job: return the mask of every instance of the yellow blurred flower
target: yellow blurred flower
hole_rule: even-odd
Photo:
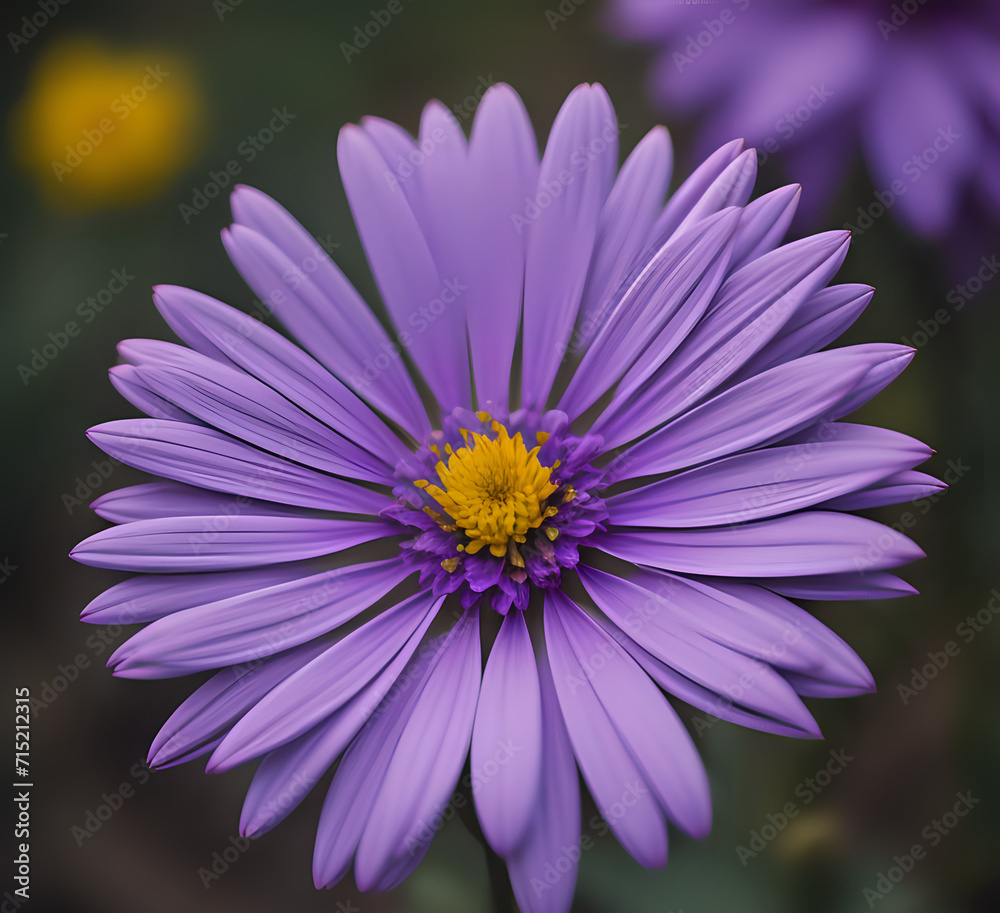
[[[136,203],[157,195],[193,156],[200,132],[202,105],[197,86],[183,62],[153,50],[117,52],[95,41],[78,38],[51,43],[36,62],[25,97],[14,113],[11,132],[18,160],[34,175],[46,199],[60,208],[87,209]]]
[[[811,810],[796,820],[790,821],[786,831],[777,844],[777,856],[784,861],[799,861],[804,857],[816,854],[831,852],[842,848],[846,838],[843,821],[836,813],[824,810]]]

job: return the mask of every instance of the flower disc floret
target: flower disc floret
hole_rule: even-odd
[[[487,545],[495,557],[508,556],[515,565],[524,566],[515,544],[523,544],[529,531],[540,527],[544,521],[558,513],[558,507],[545,503],[560,487],[551,477],[558,464],[544,467],[537,456],[548,435],[543,432],[537,433],[538,444],[528,452],[520,431],[512,437],[499,421],[492,421],[491,427],[496,437],[461,429],[466,445],[455,450],[446,444],[447,462],[439,461],[434,468],[444,487],[419,479],[413,484],[423,489],[443,508],[450,520],[436,516],[431,508],[425,508],[445,530],[461,529],[468,540],[457,545],[457,549],[474,555]]]

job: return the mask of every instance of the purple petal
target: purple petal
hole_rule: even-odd
[[[727,279],[699,324],[666,360],[649,382],[641,386],[651,372],[641,362],[627,373],[603,417],[627,414],[631,428],[647,430],[662,424],[714,391],[777,332],[792,313],[810,296],[825,285],[841,265],[850,236],[843,232],[831,232],[786,245],[759,258]],[[598,432],[604,427],[600,418],[593,427]]]
[[[523,913],[566,913],[571,906],[580,854],[580,793],[576,765],[546,655],[543,650],[538,658],[542,716],[541,778],[535,811],[524,841],[507,861],[511,884],[518,904]],[[561,876],[553,884],[548,873],[553,869]]]
[[[714,576],[755,577],[814,575],[862,570],[884,570],[922,558],[924,554],[915,543],[888,527],[860,517],[829,511],[812,510],[746,524],[737,527],[685,530],[614,531],[596,534],[587,544],[629,561],[669,570]]]
[[[464,319],[435,319],[430,332],[425,332],[431,325],[425,315],[435,302],[453,303],[462,292],[463,276],[440,275],[426,240],[405,195],[394,185],[393,176],[375,145],[361,128],[349,124],[341,130],[338,145],[338,159],[342,178],[357,228],[379,290],[397,329],[406,334],[410,354],[428,382],[443,410],[448,411],[456,406],[471,406],[471,393]]]
[[[870,371],[864,376],[859,384],[842,400],[834,405],[826,419],[832,421],[845,417],[869,401],[897,377],[910,361],[915,353],[914,349],[907,347],[883,346],[887,349],[897,349],[893,352],[889,351],[886,356],[873,364]]]
[[[871,678],[865,666],[847,644],[803,609],[760,587],[719,578],[685,577],[638,569],[630,572],[626,587],[617,582],[618,578],[591,570],[585,572],[590,587],[614,611],[620,612],[622,601],[630,597],[643,600],[627,615],[615,617],[625,632],[635,639],[637,630],[648,625],[652,628],[664,627],[667,636],[674,636],[678,625],[729,649],[779,668],[843,682],[870,686]]]
[[[744,673],[747,677],[742,685],[736,682],[730,691],[736,698],[718,693],[691,680],[644,649],[609,621],[598,619],[607,632],[623,647],[662,689],[708,714],[708,724],[720,719],[752,729],[791,738],[823,738],[819,728],[804,707],[800,713],[804,723],[792,724],[776,720],[768,714],[747,709],[741,700],[759,684],[757,674],[753,672]],[[798,697],[786,681],[782,680],[792,700],[798,701]],[[705,722],[695,719],[696,728]]]
[[[150,473],[203,488],[304,507],[362,514],[376,514],[392,502],[388,497],[346,481],[322,474],[251,447],[215,430],[176,422],[151,419],[135,419],[104,423],[89,430],[88,437],[105,452],[126,464]]]
[[[711,802],[707,776],[691,739],[676,713],[656,687],[616,641],[582,610],[567,600],[559,610],[558,620],[582,667],[588,671],[590,684],[642,774],[673,822],[694,837],[704,837],[711,827]],[[598,669],[597,655],[607,659]]]
[[[318,888],[333,886],[347,873],[368,820],[378,791],[400,736],[435,664],[434,659],[449,636],[443,635],[428,645],[418,658],[411,661],[401,677],[398,690],[384,699],[360,733],[347,750],[331,784],[324,802],[316,837],[313,862],[313,879]],[[413,858],[421,858],[418,851]]]
[[[855,571],[843,574],[811,575],[788,578],[759,578],[755,582],[787,597],[799,599],[830,600],[880,599],[914,595],[917,591],[898,577],[884,572]]]
[[[441,101],[433,100],[425,105],[421,114],[419,137],[420,155],[409,180],[404,179],[408,202],[427,242],[434,263],[442,276],[462,275],[462,281],[470,285],[478,283],[479,276],[470,271],[470,252],[475,243],[470,236],[470,225],[480,217],[478,210],[468,205],[471,187],[467,140],[455,116]],[[464,324],[467,298],[464,292],[456,301],[449,303],[448,320]]]
[[[660,248],[674,233],[681,223],[715,183],[720,175],[743,153],[743,141],[738,139],[727,143],[708,156],[690,175],[671,196],[650,232],[650,243],[648,249],[651,253]]]
[[[693,623],[704,622],[706,629],[714,627],[718,639],[727,644],[732,629],[730,622],[735,618],[742,618],[766,643],[759,643],[757,656],[778,669],[842,687],[854,694],[867,693],[875,690],[874,680],[866,665],[849,645],[814,617],[793,603],[759,586],[738,581],[713,578],[694,580],[694,584],[714,598],[711,614],[715,616],[714,623],[698,618]],[[734,642],[736,649],[743,649]]]
[[[113,491],[99,497],[90,506],[100,516],[112,523],[123,523],[141,520],[185,516],[211,516],[240,513],[262,516],[312,516],[304,509],[248,498],[236,497],[175,482],[154,482],[131,486]]]
[[[483,676],[471,745],[472,789],[478,817],[485,836],[497,854],[508,858],[525,837],[536,806],[542,767],[542,706],[535,658],[522,611],[513,610],[507,614],[491,650]]]
[[[608,317],[617,300],[616,295],[644,250],[653,222],[660,212],[671,174],[673,154],[669,133],[662,127],[655,127],[639,142],[622,167],[602,211],[590,270],[581,305],[577,331],[574,335],[572,349],[584,351]]]
[[[928,458],[933,451],[916,440],[886,429],[842,423],[829,423],[818,426],[808,440],[724,458],[606,500],[610,523],[629,526],[694,527],[741,523],[806,508],[869,485],[903,469],[909,469]]]
[[[604,673],[604,664],[595,670],[596,657],[606,660],[605,652],[587,651],[581,659],[576,642],[570,637],[564,617],[580,611],[559,590],[549,590],[544,603],[545,641],[561,710],[580,769],[601,813],[623,847],[642,865],[648,868],[661,868],[667,861],[667,832],[662,812],[651,786],[595,690],[591,678]],[[615,649],[607,649],[608,657],[616,657]]]
[[[398,689],[397,682],[435,615],[429,612],[423,622],[384,670],[345,704],[301,736],[267,753],[258,768],[248,790],[241,816],[240,833],[255,838],[275,826],[293,810],[374,714],[384,710],[383,702],[394,688]]]
[[[757,158],[755,150],[749,148],[734,158],[710,185],[685,215],[675,231],[680,232],[727,208],[735,207],[741,209],[748,203],[757,175]]]
[[[815,735],[818,731],[811,715],[784,679],[767,664],[697,631],[681,619],[677,612],[657,611],[667,595],[685,595],[691,605],[699,593],[679,578],[669,578],[657,583],[654,591],[591,568],[580,568],[581,580],[596,604],[612,623],[640,647],[675,673],[678,679],[674,684],[689,683],[702,691],[691,700],[690,689],[668,688],[697,706],[702,706],[709,697],[705,692],[736,702],[756,716],[762,716],[802,733]],[[702,590],[702,605],[712,602],[709,594]]]
[[[469,163],[477,216],[473,221],[474,241],[471,252],[478,281],[470,288],[466,313],[477,396],[481,408],[502,410],[507,407],[510,376],[519,321],[524,280],[525,236],[516,231],[511,218],[535,192],[538,176],[538,153],[531,124],[520,97],[507,85],[496,85],[487,90],[477,110],[469,146]]]
[[[570,93],[555,120],[541,164],[535,198],[524,206],[522,221],[528,223],[523,322],[523,367],[522,400],[527,407],[544,405],[575,323],[597,233],[601,210],[610,190],[618,160],[618,126],[611,103],[601,86],[580,85]]]
[[[119,648],[109,660],[117,675],[142,678],[155,671],[155,677],[171,677],[231,664],[246,662],[304,643],[335,629],[370,607],[413,572],[393,559],[333,570],[173,613],[147,626]]]
[[[410,402],[416,393],[403,365],[397,338],[391,341],[382,329],[360,331],[356,326],[347,331],[339,314],[335,322],[319,316],[329,312],[329,302],[311,278],[296,271],[296,267],[266,236],[237,223],[222,231],[222,240],[229,257],[245,280],[262,300],[269,303],[279,318],[313,355],[362,398],[375,404],[407,431],[418,438],[429,426],[425,411],[418,403]],[[350,355],[344,354],[345,340],[360,333],[362,337],[355,342]],[[400,396],[394,397],[388,387],[398,383]]]
[[[199,420],[174,404],[153,392],[133,365],[115,365],[108,371],[111,383],[120,395],[143,412],[153,418],[202,424]]]
[[[947,488],[946,484],[924,473],[915,471],[901,471],[886,477],[860,490],[834,498],[822,504],[824,509],[851,511],[905,502],[913,502],[936,495]]]
[[[412,327],[418,336],[430,330],[436,336],[450,336],[454,351],[449,349],[447,355],[461,361],[461,372],[453,372],[464,389],[468,387],[466,336],[463,329],[470,300],[469,291],[480,284],[480,276],[471,256],[476,244],[470,228],[481,218],[476,208],[470,205],[470,175],[466,140],[455,116],[440,101],[431,101],[423,108],[418,144],[404,132],[388,122],[363,119],[362,128],[374,142],[384,162],[383,177],[393,196],[403,195],[429,251],[439,279],[431,297],[422,302],[418,312],[410,311],[407,325],[400,327],[410,336]],[[462,405],[471,402],[469,393],[465,391]]]
[[[836,698],[857,696],[875,691],[874,682],[868,687],[823,680],[792,672],[783,672],[784,676],[797,693],[805,697],[824,698]]]
[[[872,397],[904,369],[915,350],[891,344],[869,344],[820,352],[780,365],[725,391],[683,415],[628,450],[616,464],[616,480],[678,469],[787,437],[823,417],[834,418]],[[629,426],[612,435],[604,428],[606,448],[611,448],[633,436],[641,426]]]
[[[354,441],[392,466],[407,452],[402,443],[364,402],[335,376],[300,348],[261,322],[208,296],[179,287],[159,285],[155,288],[154,303],[172,329],[193,348],[218,361],[231,364],[254,376],[345,437]],[[398,382],[387,401],[379,396],[380,386],[359,382],[369,400],[389,416],[422,415],[423,409],[407,375],[398,368],[388,375]],[[412,422],[401,421],[418,428],[427,421],[425,417]],[[361,341],[357,341],[352,360],[362,350]],[[352,361],[343,359],[337,363],[341,369]],[[360,306],[368,314],[367,306],[361,301]],[[390,403],[398,399],[395,409]]]
[[[306,561],[228,572],[136,576],[110,588],[90,602],[81,613],[81,620],[96,624],[128,624],[149,622],[181,610],[283,583],[303,577],[315,572],[315,562]]]
[[[481,666],[478,612],[470,611],[458,622],[434,658],[433,666],[400,734],[359,841],[355,863],[355,880],[360,890],[368,890],[383,881],[388,871],[412,858],[418,848],[430,843],[439,816],[452,796],[468,752],[480,685]]]
[[[300,736],[344,705],[382,671],[404,647],[418,629],[430,623],[440,607],[441,599],[435,599],[429,594],[418,594],[381,613],[334,644],[309,664],[303,666],[259,703],[236,724],[212,757],[209,769],[213,771],[227,770]]]
[[[169,718],[152,741],[147,760],[151,767],[166,767],[178,763],[182,757],[186,760],[208,751],[231,726],[236,721],[276,685],[313,658],[326,646],[321,643],[309,643],[273,656],[221,670],[196,690]]]
[[[360,126],[372,141],[387,165],[391,170],[385,179],[391,184],[394,179],[412,206],[416,196],[415,191],[418,181],[410,179],[416,174],[416,164],[410,158],[412,154],[419,165],[424,164],[423,153],[417,150],[417,143],[414,137],[400,125],[381,117],[368,115],[361,118]]]
[[[317,469],[348,477],[390,486],[395,482],[388,466],[352,442],[330,430],[266,385],[239,371],[192,352],[192,365],[188,368],[147,365],[133,369],[136,375],[155,394],[215,428],[263,449]]]
[[[798,308],[770,341],[727,382],[733,385],[780,364],[814,353],[837,339],[855,322],[872,298],[875,290],[869,286],[846,284],[822,289]]]
[[[739,210],[731,209],[710,218],[669,240],[628,284],[584,356],[559,404],[560,409],[573,416],[578,415],[598,399],[627,371],[648,375],[694,325],[709,305],[724,277],[731,248],[731,237],[739,218]]]
[[[778,246],[789,228],[801,197],[801,187],[798,183],[776,189],[750,202],[744,207],[738,227],[733,237],[734,242],[731,269],[735,272]]]
[[[321,247],[285,209],[262,192],[241,185],[232,193],[231,204],[235,221],[268,241],[277,276],[250,269],[243,275],[261,298],[273,308],[282,321],[313,355],[363,397],[411,431],[426,429],[427,421],[419,396],[400,359],[394,358],[371,380],[366,373],[366,363],[391,349],[393,344],[363,299]],[[249,281],[252,274],[258,284]]]
[[[326,555],[396,533],[396,528],[380,522],[352,521],[296,517],[236,516],[176,517],[138,521],[102,531],[81,542],[70,554],[75,560],[90,566],[156,573],[232,570]]]

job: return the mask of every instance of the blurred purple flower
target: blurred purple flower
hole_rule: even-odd
[[[845,178],[860,146],[878,195],[863,203],[861,212],[890,208],[913,232],[938,240],[955,227],[968,204],[983,208],[994,220],[1000,211],[1000,6],[987,2],[930,3],[924,0],[833,2],[829,0],[729,0],[707,3],[660,0],[613,0],[607,16],[611,32],[662,48],[649,81],[656,103],[673,114],[702,114],[702,148],[709,149],[734,136],[743,136],[765,158],[779,152],[784,166],[809,189],[804,204],[813,220]]]
[[[111,379],[123,395],[151,417],[98,425],[89,435],[107,454],[165,479],[104,495],[93,508],[115,526],[84,541],[72,555],[85,564],[140,573],[96,598],[83,612],[87,622],[148,622],[109,661],[119,677],[159,678],[220,669],[176,711],[153,742],[149,763],[161,768],[207,754],[214,773],[261,757],[242,814],[241,833],[256,837],[282,820],[340,757],[319,821],[314,863],[316,885],[332,885],[351,869],[361,889],[391,889],[417,866],[465,776],[487,842],[505,861],[524,911],[567,911],[574,889],[582,830],[577,765],[613,833],[644,867],[666,864],[668,819],[694,837],[708,833],[711,815],[708,782],[692,740],[661,688],[708,714],[793,738],[821,735],[801,697],[853,696],[874,687],[866,666],[843,641],[789,599],[893,598],[913,591],[887,570],[923,554],[909,539],[850,510],[911,499],[941,486],[915,469],[930,449],[899,432],[836,421],[885,388],[913,356],[905,346],[872,344],[822,351],[863,311],[870,287],[828,284],[847,255],[848,234],[834,231],[780,246],[800,193],[793,185],[749,203],[757,158],[735,141],[710,156],[663,206],[673,158],[667,131],[652,129],[618,170],[618,123],[601,86],[574,89],[557,117],[540,163],[525,107],[507,85],[488,90],[468,140],[440,102],[425,107],[418,139],[375,117],[342,129],[338,152],[346,193],[392,326],[382,323],[308,233],[269,196],[238,187],[224,243],[238,270],[307,351],[239,311],[191,290],[160,286],[153,300],[185,346],[150,340],[125,341]]]

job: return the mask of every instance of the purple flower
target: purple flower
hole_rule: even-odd
[[[875,344],[823,350],[859,315],[873,293],[866,285],[828,285],[847,253],[848,234],[839,230],[780,245],[799,198],[794,185],[749,202],[757,156],[735,141],[719,149],[663,204],[671,168],[671,141],[662,126],[650,131],[618,170],[618,123],[602,87],[580,85],[563,104],[540,162],[531,126],[518,95],[502,84],[485,94],[468,141],[443,104],[426,106],[417,142],[397,125],[375,118],[342,129],[338,150],[343,183],[389,319],[379,320],[309,234],[271,198],[244,186],[235,190],[225,247],[247,282],[309,353],[253,318],[192,290],[161,285],[153,300],[185,346],[150,340],[125,341],[112,381],[148,418],[110,422],[90,430],[91,439],[115,458],[165,479],[101,496],[93,507],[116,526],[88,538],[72,554],[82,563],[140,573],[102,594],[83,611],[87,622],[148,622],[109,661],[119,677],[160,678],[218,669],[171,717],[153,742],[149,763],[160,768],[208,754],[211,773],[261,758],[243,809],[240,832],[256,837],[282,820],[339,758],[319,821],[314,863],[316,885],[332,885],[352,868],[361,889],[390,889],[416,868],[440,822],[470,787],[486,841],[507,863],[517,899],[525,911],[566,911],[572,898],[582,832],[577,765],[614,835],[644,867],[666,864],[668,820],[697,838],[711,827],[708,781],[691,739],[661,688],[712,716],[795,738],[821,735],[802,699],[867,693],[874,681],[855,652],[790,599],[884,598],[913,592],[888,570],[923,555],[905,536],[848,512],[936,492],[940,483],[914,469],[931,450],[901,433],[839,421],[895,379],[914,353],[901,345]]]
[[[762,159],[775,155],[809,189],[806,204],[813,219],[843,182],[860,146],[878,195],[863,202],[857,217],[863,223],[890,208],[912,230],[933,240],[944,237],[974,205],[983,208],[995,220],[1000,212],[1000,10],[995,3],[970,1],[949,3],[810,0],[730,0],[711,4],[655,0],[614,0],[609,11],[609,29],[624,37],[655,44],[662,49],[650,79],[655,102],[675,114],[702,114],[702,143],[707,149],[736,134],[756,146]]]

